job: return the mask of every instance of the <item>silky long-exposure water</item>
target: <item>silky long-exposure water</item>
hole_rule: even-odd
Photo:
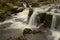
[[[48,10],[52,7],[54,6],[49,5],[51,6],[47,5],[49,6],[44,6],[37,8],[33,8],[33,12],[29,20],[29,23],[27,25],[28,20],[27,22],[29,15],[28,17],[29,12],[29,8],[24,9],[22,12],[17,13],[17,15],[12,16],[12,19],[6,20],[5,21],[0,23],[0,40],[9,40],[7,39],[12,40],[14,39],[15,40],[14,38],[19,38],[17,37],[23,36],[28,39],[25,40],[60,40],[60,14],[58,13],[54,13],[54,10],[52,13],[51,9],[48,13]],[[38,25],[38,27],[37,27],[37,23],[38,23],[36,18],[38,17],[36,16],[43,13],[46,13],[46,15],[49,15],[47,14],[52,15],[52,19],[51,28],[47,30],[49,31],[46,30],[46,31],[42,29],[42,33],[40,30],[41,30],[40,26],[41,28],[41,24]],[[31,29],[34,33],[34,29],[35,31],[39,31],[40,32],[33,34],[35,33],[27,34],[23,35],[23,31],[27,28],[27,29]],[[26,7],[26,6],[25,5],[25,7]],[[53,11],[53,8],[52,9]],[[44,18],[45,18],[45,17],[44,16]],[[40,20],[39,19],[39,21],[40,21]],[[43,24],[44,24],[44,23],[43,22]],[[43,26],[42,25],[42,27],[43,27]],[[10,38],[12,39],[9,39]]]

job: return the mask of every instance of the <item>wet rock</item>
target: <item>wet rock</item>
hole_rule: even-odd
[[[39,7],[39,3],[31,3],[31,6],[34,7]]]
[[[39,14],[38,14],[36,18],[37,22],[37,26],[40,24],[44,22],[46,15],[46,13],[41,13]]]
[[[13,14],[17,15],[17,13],[21,12],[26,8],[21,7],[23,8],[14,8],[12,9],[12,13],[10,14]]]
[[[29,34],[33,31],[31,29],[27,29],[27,28],[23,31],[23,35],[28,34]]]
[[[52,20],[52,16],[54,15],[47,14],[44,21],[44,25],[43,26],[47,28],[51,28]]]
[[[44,15],[42,14],[42,15],[40,15],[40,19],[38,18],[38,19],[41,20],[38,22],[39,25],[38,26],[40,26],[40,28],[38,29],[38,31],[43,33],[43,32],[47,32],[48,34],[51,34],[51,33],[49,33],[49,31],[51,27],[51,24],[52,24],[52,17],[54,15],[46,14]],[[43,23],[42,26],[41,23]],[[41,21],[41,22],[40,21]],[[48,31],[48,32],[47,31]]]

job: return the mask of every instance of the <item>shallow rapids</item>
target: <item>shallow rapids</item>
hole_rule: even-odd
[[[29,14],[29,8],[24,9],[22,12],[17,13],[17,15],[12,15],[12,19],[6,20],[5,21],[0,23],[0,40],[7,40],[7,39],[12,38],[11,40],[13,40],[14,38],[17,38],[21,36],[23,36],[28,39],[27,40],[60,40],[60,14],[59,13],[55,14],[55,12],[51,10],[54,10],[54,8],[51,9],[50,11],[48,12],[49,9],[52,7],[54,7],[50,5],[50,6],[47,5],[47,6],[42,6],[38,8],[33,8],[33,12],[29,20],[29,23],[27,23],[28,21],[27,20],[28,20],[28,18],[29,17],[28,14]],[[49,15],[52,15],[52,23],[51,23],[51,28],[49,29],[49,28],[48,29],[42,26],[44,23],[43,24],[42,23],[38,25],[38,27],[37,27],[37,19],[36,19],[37,18],[37,15],[42,14],[42,13],[46,13],[47,16],[49,14]],[[31,33],[29,34],[27,33],[27,34],[23,35],[23,32],[26,28],[32,30],[33,32],[38,31],[37,33],[34,34],[34,33]],[[40,30],[43,30],[42,32]],[[48,18],[46,19],[47,20]],[[41,21],[41,20],[38,20]],[[40,17],[39,17],[41,19]],[[41,29],[41,28],[43,28]],[[45,18],[45,17],[44,17]],[[41,25],[42,24],[42,25]],[[45,28],[45,29],[44,28]],[[57,29],[56,29],[57,28]],[[31,31],[30,32],[31,32]]]

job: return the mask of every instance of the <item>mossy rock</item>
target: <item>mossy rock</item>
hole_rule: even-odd
[[[6,18],[6,16],[7,18],[9,14],[8,10],[7,12],[3,10],[0,10],[0,22],[4,21]]]
[[[33,31],[30,29],[26,28],[25,30],[24,28],[23,35],[28,34],[29,34]]]
[[[39,3],[31,3],[31,6],[34,7],[39,7]]]

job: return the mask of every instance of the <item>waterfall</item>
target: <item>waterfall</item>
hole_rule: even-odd
[[[5,24],[8,25],[6,23],[10,23],[15,24],[13,23],[17,22],[21,23],[22,21],[22,24],[27,22],[28,15],[29,11],[30,10],[26,9],[22,12],[17,13],[17,15],[12,15],[12,19],[6,20],[5,21],[0,23],[0,25],[1,25]],[[7,28],[5,26],[4,27]],[[9,25],[9,27],[10,27],[10,26]],[[0,27],[1,27],[1,26],[0,26]],[[3,27],[2,27],[2,28],[3,28]]]
[[[6,20],[5,21],[0,23],[0,33],[2,36],[3,37],[0,36],[0,40],[7,40],[7,38],[11,37],[13,38],[21,36],[23,36],[23,30],[26,28],[30,28],[30,27],[26,25],[28,24],[26,24],[28,16],[29,10],[27,7],[24,11],[17,13],[17,15],[12,15],[12,19]],[[9,27],[8,25],[9,23]],[[1,28],[2,28],[2,29],[1,30]],[[1,31],[2,31],[3,32],[1,32]],[[7,36],[8,36],[9,37],[7,37]]]
[[[60,38],[60,14],[58,12],[57,14],[53,14],[53,17],[51,29],[52,35],[54,38],[54,40],[59,40]]]
[[[37,23],[37,20],[39,20],[39,22],[41,21],[41,18],[42,18],[40,14],[42,14],[48,11],[47,11],[50,7],[49,6],[43,6],[42,8],[33,8],[33,12],[32,15],[30,16],[29,22],[27,21],[28,20],[29,8],[26,8],[26,4],[23,4],[23,5],[26,9],[24,11],[17,13],[17,15],[12,15],[12,19],[6,20],[4,22],[0,23],[0,29],[4,31],[0,32],[1,35],[0,35],[0,40],[6,40],[7,38],[12,37],[12,38],[18,37],[20,36],[23,35],[23,32],[25,28],[32,29],[35,30],[36,29],[39,30],[39,27],[44,24],[42,24],[43,22],[42,23],[39,23],[38,27],[37,26],[38,23]],[[60,14],[57,13],[55,14],[55,13],[51,12],[52,15],[53,15],[53,18],[52,18],[51,32],[52,32],[52,36],[55,37],[54,40],[58,40],[60,38]],[[31,34],[26,34],[26,35],[24,35],[28,40],[50,40],[50,38],[49,38],[50,36],[48,38],[47,37],[50,34],[48,32],[46,33],[44,32],[44,29],[42,33],[40,32],[40,33],[33,34],[32,32]],[[43,18],[43,21],[46,21],[45,18]],[[31,5],[28,6],[31,8]],[[51,20],[49,19],[48,21]],[[27,22],[29,23],[27,24]],[[48,22],[50,24],[50,22]],[[7,25],[9,25],[8,27]],[[3,25],[5,25],[3,26]],[[48,13],[49,14],[49,13]],[[46,16],[46,15],[45,16]],[[38,16],[39,16],[39,17]],[[44,16],[43,16],[44,17]],[[48,16],[47,16],[48,17]],[[47,22],[46,22],[47,23]],[[7,26],[7,27],[6,27]],[[3,27],[3,28],[2,27]],[[2,28],[2,29],[1,28]],[[38,28],[38,29],[37,28]],[[42,28],[43,29],[43,28]],[[46,28],[47,29],[47,28]],[[41,30],[41,29],[40,29]],[[50,31],[50,30],[49,30]],[[2,35],[2,36],[1,36]],[[8,37],[7,37],[8,36]]]
[[[56,22],[56,17],[57,16],[53,15],[52,22],[51,29],[53,30],[55,26]]]
[[[34,10],[34,11],[30,18],[28,25],[36,25],[34,26],[38,25],[36,23],[36,18],[39,13],[38,14],[38,10]]]
[[[60,29],[59,25],[60,27],[60,14],[53,14],[53,18],[51,28],[52,26],[52,29],[59,31],[60,31],[59,29]]]
[[[36,23],[36,19],[35,19],[38,13],[35,11],[30,18],[29,25],[36,25],[35,21]]]
[[[35,8],[33,14],[31,16],[28,24],[31,25],[32,25],[36,26],[37,24],[37,19],[35,19],[39,17],[37,17],[40,13],[44,13],[48,11],[47,10],[51,7],[49,7],[44,9],[42,8]]]
[[[17,13],[17,15],[13,16],[18,22],[19,20],[26,23],[27,21],[29,10],[28,8],[26,9],[23,10],[25,11]]]

